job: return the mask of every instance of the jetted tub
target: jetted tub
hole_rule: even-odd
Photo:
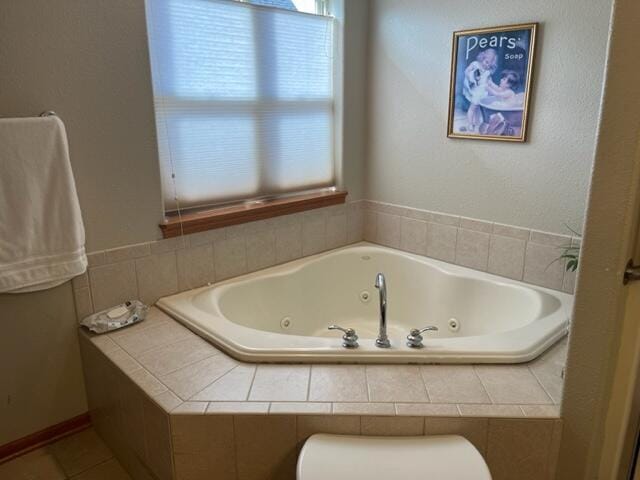
[[[160,299],[159,307],[197,333],[240,360],[264,362],[435,363],[516,363],[532,360],[566,334],[572,306],[572,296],[424,257],[365,243],[354,245],[308,257],[222,282]],[[381,349],[374,345],[379,323],[379,292],[373,285],[378,271],[386,275],[388,300],[387,319],[391,349]],[[410,329],[434,324],[440,330],[424,333],[424,349],[408,348],[405,341]],[[342,346],[341,332],[326,330],[332,324],[354,328],[359,336],[359,348],[349,350]]]

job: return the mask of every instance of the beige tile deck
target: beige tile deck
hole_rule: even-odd
[[[101,352],[122,370],[165,411],[186,414],[193,412],[212,414],[247,414],[264,415],[287,414],[391,416],[558,418],[562,387],[562,372],[566,355],[566,341],[562,341],[529,364],[507,365],[280,365],[240,363],[201,339],[156,308],[151,308],[147,321],[104,336],[88,336]]]
[[[367,393],[367,382],[364,365],[313,365],[311,368],[311,383],[309,387],[309,400],[320,402],[364,402],[368,401],[369,397]]]
[[[310,367],[306,365],[258,365],[255,376],[249,396],[249,400],[256,401],[303,401],[307,400]]]
[[[248,399],[249,392],[256,372],[256,366],[240,364],[204,389],[192,397],[192,401],[243,401]]]
[[[428,365],[420,367],[420,369],[430,400],[435,403],[490,403],[491,401],[483,385],[472,366],[464,365]]]
[[[365,366],[361,365],[313,365],[311,369],[311,376],[309,396],[310,401],[356,402],[368,402],[367,383],[365,373]]]
[[[186,401],[229,371],[237,365],[237,362],[229,357],[221,355],[216,355],[205,359],[185,367],[170,374],[160,377],[160,380],[179,397]]]
[[[542,387],[536,378],[527,366],[523,365],[510,365],[506,366],[484,365],[476,365],[475,369],[493,403],[504,404],[553,404],[552,400]]]
[[[366,373],[369,391],[369,397],[371,401],[382,402],[430,402],[423,382],[420,373],[419,367],[415,366],[397,365],[366,365]]]
[[[189,337],[175,343],[155,348],[144,353],[138,357],[138,361],[148,370],[155,375],[159,376],[166,375],[196,362],[215,355],[219,353],[211,344],[200,338],[192,335],[187,336]]]

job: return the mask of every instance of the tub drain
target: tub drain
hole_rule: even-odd
[[[291,321],[291,317],[287,316],[288,317],[284,317],[280,322],[280,325],[282,329],[286,329],[290,328],[292,322]]]

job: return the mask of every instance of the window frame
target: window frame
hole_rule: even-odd
[[[344,103],[343,99],[344,67],[343,47],[344,31],[344,0],[315,0],[322,12],[316,14],[334,18],[333,110],[333,155],[334,185],[304,191],[300,190],[259,197],[249,197],[204,207],[181,208],[178,204],[176,210],[168,210],[163,199],[164,218],[159,225],[163,238],[167,238],[265,219],[345,203],[348,192],[344,190],[343,167],[343,125]],[[267,6],[253,5],[259,8],[280,8]],[[251,3],[247,0],[232,0],[244,3]],[[315,14],[304,12],[300,13],[310,15]],[[162,188],[166,187],[162,181]]]
[[[316,9],[316,13],[306,12],[298,12],[302,13],[314,15],[328,16],[332,16],[329,14],[330,10],[330,6],[331,0],[315,0]],[[263,5],[253,4],[251,0],[232,0],[242,3],[246,3],[250,4],[264,8],[280,8],[282,7]]]

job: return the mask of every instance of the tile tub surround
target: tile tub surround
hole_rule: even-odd
[[[358,201],[285,216],[152,242],[90,253],[88,272],[72,280],[78,321],[93,313],[134,298],[151,305],[161,297],[188,290],[342,246],[363,240],[362,202]]]
[[[538,475],[552,467],[557,448],[552,441],[560,432],[559,403],[562,382],[560,375],[567,349],[563,341],[532,363],[514,366],[430,365],[255,365],[236,362],[155,308],[144,322],[107,335],[95,336],[79,331],[90,407],[94,425],[133,478],[226,479],[294,478],[295,459],[302,441],[315,432],[379,435],[410,435],[460,433],[476,444],[487,460],[495,478],[552,478]]]
[[[575,283],[575,272],[565,272],[563,261],[555,261],[563,252],[563,246],[580,244],[579,238],[479,220],[378,202],[362,201],[364,240],[437,259],[497,275],[572,294]]]
[[[556,260],[562,252],[562,245],[579,244],[580,239],[522,228],[376,202],[362,200],[331,207],[147,243],[90,253],[88,272],[72,280],[78,321],[92,313],[135,298],[151,305],[161,297],[191,289],[364,240],[544,287],[573,293],[576,273],[564,271],[563,263]]]

